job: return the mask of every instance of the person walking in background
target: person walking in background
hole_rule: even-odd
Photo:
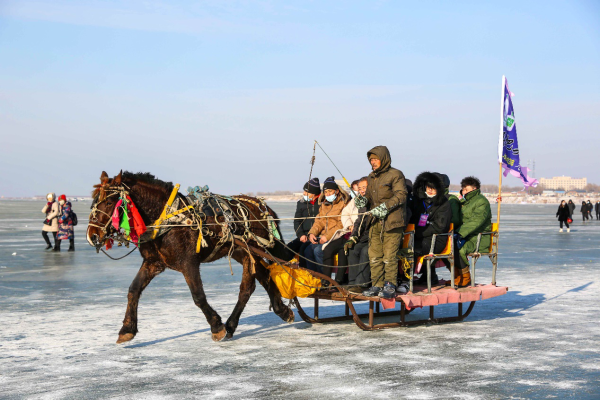
[[[600,200],[596,202],[595,207],[596,219],[599,220],[600,220]]]
[[[587,201],[587,205],[588,215],[589,219],[593,220],[593,216],[594,206],[591,202],[590,200]]]
[[[587,204],[585,201],[582,201],[582,203],[580,211],[582,215],[582,219],[584,223],[589,218],[588,215]]]
[[[574,212],[576,207],[572,200],[573,199],[569,199],[568,205],[569,211],[569,216],[572,220],[573,214]]]
[[[42,234],[47,245],[45,250],[51,249],[53,247],[49,238],[48,234],[50,231],[53,235],[55,244],[56,247],[57,239],[57,233],[59,229],[58,222],[58,218],[60,210],[59,204],[56,201],[56,195],[53,193],[47,193],[47,204],[43,207],[42,211],[46,216],[42,230]]]
[[[570,232],[569,219],[571,219],[568,204],[564,201],[566,200],[562,200],[561,203],[558,208],[556,215],[558,218],[560,224],[560,228],[559,232],[563,232],[563,224],[565,224],[567,229],[567,232]]]
[[[58,219],[59,227],[57,238],[57,241],[55,246],[54,251],[60,251],[61,240],[69,240],[70,244],[68,251],[74,251],[74,231],[72,213],[72,208],[71,203],[67,201],[66,197],[63,193],[59,198],[60,211],[60,215]]]

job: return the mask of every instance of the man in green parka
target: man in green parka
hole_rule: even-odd
[[[398,269],[398,261],[396,255],[402,241],[404,229],[406,225],[406,206],[407,192],[405,178],[401,171],[391,167],[391,156],[386,146],[376,146],[368,152],[367,156],[373,171],[368,175],[367,191],[364,196],[359,196],[355,198],[356,207],[361,208],[367,206],[376,221],[371,226],[369,233],[369,253],[372,287],[364,292],[365,297],[380,296],[389,299],[395,297]]]
[[[455,251],[455,285],[460,287],[469,285],[471,281],[469,266],[467,255],[476,251],[478,233],[490,232],[492,228],[491,217],[491,207],[489,202],[486,197],[481,194],[480,189],[480,181],[474,177],[470,176],[465,178],[461,182],[461,191],[462,195],[460,215],[460,225],[455,228],[455,248],[458,252]],[[490,235],[483,235],[480,244],[480,250],[489,248],[490,244]]]

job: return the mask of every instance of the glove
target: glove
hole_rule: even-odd
[[[358,238],[355,236],[353,236],[349,238],[349,239],[344,245],[344,251],[347,256],[349,252],[353,247],[355,245]]]
[[[358,195],[354,200],[355,204],[358,209],[365,207],[367,204],[367,199],[361,195]]]
[[[388,210],[384,202],[378,206],[371,210],[370,213],[377,218],[382,219],[384,219],[388,214]]]
[[[457,249],[459,250],[463,247],[466,242],[466,238],[465,240],[460,234],[456,233],[454,235],[454,241],[455,239]]]

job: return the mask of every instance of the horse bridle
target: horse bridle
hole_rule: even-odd
[[[125,198],[130,194],[125,186],[119,186],[117,187],[110,187],[106,188],[107,193],[105,198],[100,201],[94,201],[92,205],[90,214],[89,219],[88,227],[91,226],[99,228],[104,235],[105,241],[108,237],[108,229],[111,225],[112,221],[112,216],[105,212],[97,208],[98,205],[103,203],[109,198],[113,196],[120,196],[121,198]],[[109,218],[104,226],[100,225],[97,217],[97,212],[105,215]],[[103,245],[99,243],[95,246],[100,246]]]

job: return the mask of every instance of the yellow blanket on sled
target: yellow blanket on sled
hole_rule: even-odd
[[[321,280],[312,276],[308,271],[294,269],[278,264],[265,265],[270,271],[271,278],[275,283],[279,290],[283,298],[292,299],[295,297],[305,298],[314,293],[317,289],[321,287]]]

